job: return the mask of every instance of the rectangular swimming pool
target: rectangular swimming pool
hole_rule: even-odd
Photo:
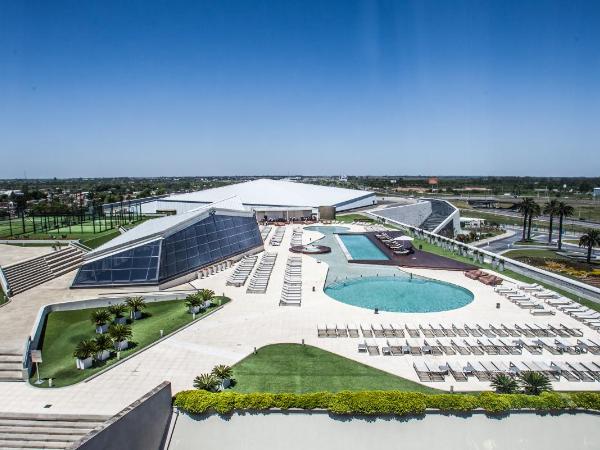
[[[389,260],[388,256],[377,247],[367,236],[360,234],[339,234],[338,236],[354,260]]]

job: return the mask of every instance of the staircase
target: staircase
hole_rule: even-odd
[[[5,449],[66,449],[71,447],[74,442],[80,439],[107,420],[109,416],[58,415],[54,414],[42,414],[0,413],[0,448]]]
[[[85,251],[81,248],[70,245],[64,249],[39,257],[8,266],[2,268],[7,280],[11,291],[11,295],[16,295],[75,269],[81,265]]]
[[[427,218],[421,225],[420,228],[432,232],[449,216],[445,215],[446,214],[432,213]]]
[[[20,382],[24,381],[22,376],[23,358],[22,354],[14,351],[0,349],[0,382],[12,381],[16,382]]]

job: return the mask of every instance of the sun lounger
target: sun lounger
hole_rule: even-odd
[[[362,324],[361,323],[360,327],[363,337],[367,338],[371,338],[373,337],[373,333],[370,325]]]
[[[546,340],[539,338],[535,340],[534,339],[534,343],[554,355],[558,355],[562,354],[561,349],[557,348],[554,342],[550,342]]]
[[[548,299],[544,301],[548,304],[548,305],[553,307],[564,306],[572,304],[573,302],[569,300],[565,299]]]
[[[512,361],[510,362],[509,363],[509,367],[510,371],[516,375],[518,375],[524,372],[530,372],[531,370],[525,365],[520,361]]]
[[[512,375],[512,372],[507,364],[501,360],[493,360],[495,361],[491,361],[491,364],[497,368],[498,373],[502,373],[508,375]]]
[[[423,361],[418,360],[413,362],[413,367],[419,379],[419,381],[424,382],[428,382],[432,381],[432,379],[428,368]]]
[[[463,355],[467,355],[471,354],[471,352],[468,346],[466,346],[460,345],[453,340],[450,341],[452,347],[458,354]]]
[[[455,355],[456,353],[455,349],[450,345],[445,344],[440,341],[441,340],[436,340],[436,344],[445,355]]]
[[[326,325],[327,333],[327,337],[337,337],[337,329],[335,324],[328,324]]]
[[[395,335],[393,327],[389,324],[383,324],[381,325],[385,337],[394,337]]]
[[[428,324],[429,328],[432,332],[435,338],[436,337],[444,337],[445,335],[445,334],[441,328],[435,328],[432,324]]]
[[[534,337],[535,335],[531,330],[524,328],[516,324],[515,324],[514,328],[522,335],[520,336],[529,337]]]
[[[491,355],[497,355],[499,354],[498,350],[495,346],[490,343],[481,340],[477,340],[477,344],[486,354]]]
[[[346,325],[337,323],[336,328],[337,337],[348,337],[348,331]]]
[[[372,339],[366,339],[365,342],[367,348],[367,352],[372,356],[380,354],[379,350],[379,346],[378,346],[376,341]]]
[[[530,314],[537,316],[549,315],[553,315],[557,314],[553,311],[545,308],[539,308],[537,309],[532,309],[528,312],[530,312]]]
[[[351,323],[353,324],[348,324],[347,329],[348,329],[348,333],[350,338],[356,338],[360,337],[359,334],[358,328],[355,324]]]
[[[483,349],[477,344],[469,341],[465,339],[463,341],[465,345],[473,355],[483,355],[484,353]]]
[[[420,337],[420,333],[418,329],[416,328],[410,328],[406,323],[405,326],[406,330],[411,338],[416,338]]]
[[[405,354],[404,353],[402,344],[400,340],[396,338],[391,338],[393,339],[387,339],[387,346],[389,347],[391,355],[396,356]]]
[[[559,361],[551,362],[550,366],[554,369],[558,371],[559,375],[569,381],[573,382],[580,381],[580,379],[566,363]]]
[[[521,355],[522,353],[522,347],[518,346],[513,343],[512,344],[507,341],[508,340],[498,339],[498,342],[506,349],[509,354],[514,355]]]
[[[367,347],[366,342],[361,342],[363,343],[358,343],[358,352],[367,352]]]
[[[600,353],[600,345],[597,343],[589,339],[577,339],[577,346],[580,348],[585,350],[585,351],[595,355],[599,355]]]
[[[477,325],[477,329],[486,337],[491,338],[496,337],[495,333],[489,328],[485,328],[480,325]]]
[[[435,356],[438,356],[442,354],[442,351],[439,346],[435,345],[430,345],[425,339],[423,342],[422,350],[423,354],[427,354]]]
[[[560,295],[553,292],[548,291],[545,291],[541,292],[533,292],[532,295],[538,298],[543,299],[556,299],[560,297]]]
[[[490,381],[490,374],[484,366],[479,362],[475,362],[471,363],[467,363],[469,367],[470,365],[471,371],[476,378],[480,381]]]
[[[579,329],[578,328],[574,328],[568,327],[563,324],[560,324],[560,328],[563,329],[572,336],[575,337],[581,337],[583,336],[583,332]]]
[[[430,377],[432,382],[441,382],[445,381],[445,376],[448,372],[447,368],[445,364],[441,364],[435,361],[431,360],[424,360],[424,364],[427,368],[429,372]]]
[[[578,340],[577,343],[572,342],[567,340],[564,340],[560,338],[555,338],[554,343],[555,347],[562,353],[567,353],[573,355],[584,353],[586,353],[589,351],[588,348],[584,342]]]
[[[319,324],[317,325],[318,337],[326,337],[327,335],[327,329],[325,324]]]
[[[511,328],[503,324],[501,324],[501,328],[506,331],[507,334],[511,337],[521,337],[522,335],[519,331],[513,328]]]
[[[570,337],[571,335],[565,330],[559,327],[554,326],[550,324],[548,325],[548,329],[554,333],[556,335],[562,337]]]
[[[538,355],[542,354],[542,347],[536,343],[532,341],[523,339],[518,339],[514,341],[513,340],[513,344],[528,351],[529,353],[534,355]]]
[[[372,324],[371,327],[373,334],[376,338],[380,338],[385,337],[385,332],[383,326],[380,324]]]
[[[409,353],[414,356],[422,355],[422,351],[420,346],[414,342],[407,339],[406,340],[406,345],[407,345],[409,349]]]
[[[496,336],[501,337],[508,337],[509,335],[507,331],[503,329],[490,324],[489,327],[489,328]]]
[[[396,337],[405,337],[404,328],[400,326],[401,325],[395,323],[391,323],[390,326],[393,330],[395,338]]]
[[[474,327],[472,327],[468,325],[465,324],[464,327],[465,331],[467,331],[471,337],[481,337],[482,335],[482,333]]]
[[[522,290],[528,290],[533,291],[538,290],[542,290],[544,289],[541,285],[537,284],[520,284],[516,286]]]
[[[421,325],[419,325],[419,329],[423,335],[423,336],[431,338],[435,337],[433,332],[430,328],[426,328]]]
[[[463,328],[458,327],[454,324],[452,325],[452,329],[456,334],[457,336],[462,337],[466,337],[468,336],[468,332]]]
[[[491,361],[480,361],[481,366],[486,370],[489,375],[490,373],[490,377],[499,374],[503,372],[496,367]]]
[[[446,363],[446,366],[448,371],[457,382],[464,382],[468,381],[467,376],[464,371],[462,366],[459,363],[452,361]]]
[[[442,332],[445,337],[455,337],[457,336],[456,332],[452,329],[440,324],[439,326]]]
[[[595,379],[590,372],[588,368],[580,363],[576,362],[566,362],[567,366],[571,368],[574,374],[579,377],[581,381],[586,382],[591,382],[595,381]]]

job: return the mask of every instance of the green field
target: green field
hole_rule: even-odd
[[[233,389],[238,392],[267,392],[276,393],[281,392],[298,393],[328,391],[335,392],[346,390],[358,391],[365,390],[389,390],[435,392],[439,391],[317,348],[298,344],[276,344],[259,348],[256,354],[252,354],[232,367],[236,383]]]
[[[357,213],[352,213],[350,214],[336,215],[336,220],[347,223],[351,223],[354,221],[374,222],[374,220],[373,219],[361,214]]]
[[[40,366],[40,373],[45,382],[39,387],[48,387],[47,379],[52,377],[54,386],[58,387],[70,385],[83,380],[117,362],[115,353],[105,362],[96,362],[93,367],[85,370],[78,370],[75,365],[75,360],[72,354],[76,346],[81,340],[96,337],[94,324],[90,320],[90,313],[100,308],[78,310],[54,312],[50,313],[47,317],[41,343],[43,362]],[[184,299],[148,303],[143,318],[132,323],[133,336],[131,341],[135,344],[128,349],[121,352],[121,358],[125,357],[139,351],[160,338],[160,329],[167,335],[171,333],[192,321],[192,315],[188,312]],[[226,303],[229,299],[216,296],[216,300]],[[34,381],[38,376],[33,373],[30,381]],[[208,309],[203,315],[207,314],[216,308]]]

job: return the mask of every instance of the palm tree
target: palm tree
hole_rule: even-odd
[[[96,331],[101,334],[105,331],[104,327],[111,319],[111,315],[108,310],[102,309],[104,310],[96,310],[92,312],[90,317],[90,321],[96,325]]]
[[[591,262],[592,250],[594,246],[600,246],[600,229],[588,229],[585,234],[580,237],[579,243],[579,247],[587,247],[587,256],[586,260],[589,265]]]
[[[191,294],[186,297],[186,303],[185,301],[186,306],[190,309],[188,310],[193,313],[198,311],[202,305],[203,304],[203,300],[199,294],[195,293],[196,294]]]
[[[518,206],[518,210],[523,216],[523,221],[522,240],[525,240],[526,236],[527,223],[527,219],[533,203],[535,203],[532,198],[524,198]]]
[[[125,304],[130,308],[131,314],[131,318],[134,320],[139,317],[138,313],[147,306],[142,296],[137,296],[133,297],[127,297],[125,300]]]
[[[531,240],[531,236],[532,218],[540,215],[541,211],[540,205],[535,202],[533,202],[530,207],[528,218],[528,227],[527,240],[529,241]]]
[[[229,379],[231,378],[233,372],[231,367],[226,365],[218,365],[213,368],[213,369],[211,373],[220,380]]]
[[[543,213],[549,215],[549,227],[548,244],[552,244],[553,224],[554,215],[558,213],[558,206],[559,202],[555,199],[553,199],[545,204],[543,209]]]
[[[119,322],[119,319],[123,319],[125,312],[127,308],[125,304],[122,304],[118,303],[120,304],[115,304],[109,305],[107,309],[108,309],[109,313],[113,315],[116,322]]]
[[[111,337],[105,334],[102,334],[96,337],[94,341],[95,343],[97,356],[96,356],[98,360],[104,360],[109,356],[104,353],[113,348],[114,343]]]
[[[500,373],[491,378],[491,386],[495,391],[497,393],[507,394],[511,394],[516,392],[518,388],[518,384],[516,380],[510,376],[503,373]]]
[[[532,395],[538,395],[542,392],[552,390],[552,384],[547,376],[539,372],[535,372],[525,372],[520,375],[520,384],[522,389],[525,394]]]
[[[209,289],[202,289],[197,292],[203,301],[204,302],[210,301],[214,298],[215,294],[215,292]]]
[[[573,207],[569,205],[564,202],[559,202],[557,209],[557,212],[559,216],[559,231],[558,246],[558,250],[562,250],[563,221],[564,217],[567,217],[573,215],[575,211]]]
[[[193,385],[196,389],[209,391],[213,392],[217,389],[220,384],[219,380],[216,376],[211,373],[205,373],[207,374],[202,374],[198,376],[194,379]]]
[[[110,336],[116,344],[119,351],[123,349],[122,342],[128,340],[132,335],[132,331],[130,326],[123,324],[114,324],[109,329],[109,334]]]
[[[77,368],[84,369],[86,368],[86,364],[83,362],[89,358],[94,356],[97,350],[95,341],[91,339],[84,339],[78,343],[72,355],[77,359]],[[88,368],[90,363],[88,362]]]

